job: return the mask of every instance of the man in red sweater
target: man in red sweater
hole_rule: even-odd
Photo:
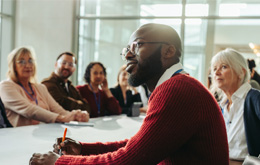
[[[142,26],[133,33],[130,39],[129,44],[122,52],[122,56],[127,60],[127,71],[130,75],[129,82],[132,86],[137,86],[145,83],[152,93],[149,101],[147,114],[139,131],[131,139],[117,142],[99,143],[87,143],[77,142],[71,139],[67,139],[62,143],[57,143],[54,150],[57,152],[58,148],[62,147],[64,155],[59,157],[56,153],[50,152],[44,156],[41,154],[34,154],[30,161],[32,165],[38,163],[42,157],[46,164],[55,164],[59,165],[64,164],[176,164],[225,165],[229,163],[228,146],[226,132],[223,118],[218,105],[214,98],[204,86],[198,81],[188,75],[184,72],[181,64],[179,63],[181,54],[181,41],[175,30],[169,26],[160,24],[147,24]]]

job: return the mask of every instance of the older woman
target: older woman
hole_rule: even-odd
[[[85,98],[88,102],[90,106],[91,110],[90,118],[91,117],[95,117],[107,115],[117,115],[121,114],[121,109],[118,103],[118,102],[113,96],[110,90],[109,90],[107,81],[106,76],[106,70],[102,63],[98,62],[92,62],[87,66],[84,77],[87,84],[83,85],[77,86],[77,88],[84,99]]]
[[[110,89],[115,98],[118,100],[120,105],[122,109],[122,113],[127,114],[128,114],[134,102],[141,102],[141,98],[136,88],[129,86],[128,81],[128,74],[125,69],[126,69],[126,65],[123,65],[120,69],[117,77],[118,85],[115,87]],[[135,93],[133,94],[132,95],[132,90]]]
[[[227,131],[229,148],[230,164],[242,164],[242,162],[248,154],[255,156],[258,156],[260,153],[260,92],[252,88],[248,82],[250,76],[248,67],[247,62],[240,53],[232,49],[228,48],[218,53],[212,58],[211,65],[211,72],[213,76],[213,88],[217,88],[222,89],[223,97],[220,103],[222,109]]]
[[[36,68],[34,52],[31,48],[23,47],[13,50],[8,56],[8,79],[0,83],[1,98],[4,104],[6,109],[6,113],[9,120],[14,127],[21,126],[36,124],[40,122],[50,123],[57,122],[68,122],[73,120],[82,121],[88,121],[89,117],[87,113],[84,113],[79,110],[75,110],[71,112],[64,110],[52,97],[44,85],[36,83],[35,74],[36,76]]]

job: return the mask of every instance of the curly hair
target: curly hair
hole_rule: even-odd
[[[84,80],[88,83],[90,83],[90,73],[92,67],[93,69],[93,66],[97,64],[101,66],[103,69],[104,74],[106,77],[106,69],[102,63],[98,62],[93,62],[89,63],[89,64],[86,68],[84,76]]]

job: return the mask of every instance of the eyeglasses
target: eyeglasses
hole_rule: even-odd
[[[123,60],[126,61],[126,54],[130,51],[131,54],[135,56],[136,56],[140,47],[144,44],[164,44],[169,45],[169,43],[165,42],[135,42],[137,41],[133,42],[132,41],[131,45],[126,48],[123,48],[122,53],[120,54]]]
[[[19,60],[16,62],[22,66],[26,66],[27,63],[30,67],[31,66],[34,64],[34,60],[32,59],[27,60],[29,61],[23,60]]]
[[[62,66],[66,66],[68,63],[68,66],[72,68],[75,67],[76,64],[72,62],[62,61],[58,61],[60,65],[61,63]]]

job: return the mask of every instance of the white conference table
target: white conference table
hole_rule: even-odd
[[[110,116],[95,118],[91,118],[89,122],[94,124],[94,127],[86,126],[73,126],[62,124],[55,123],[49,124],[42,124],[30,126],[26,126],[13,128],[8,128],[0,129],[0,165],[29,165],[29,160],[33,153],[45,153],[49,151],[52,151],[52,147],[57,137],[62,137],[65,128],[67,128],[67,137],[80,141],[85,142],[102,142],[117,141],[121,140],[128,139],[134,135],[139,129],[142,123],[145,116],[141,114],[139,117],[127,117],[126,115],[114,116]]]

